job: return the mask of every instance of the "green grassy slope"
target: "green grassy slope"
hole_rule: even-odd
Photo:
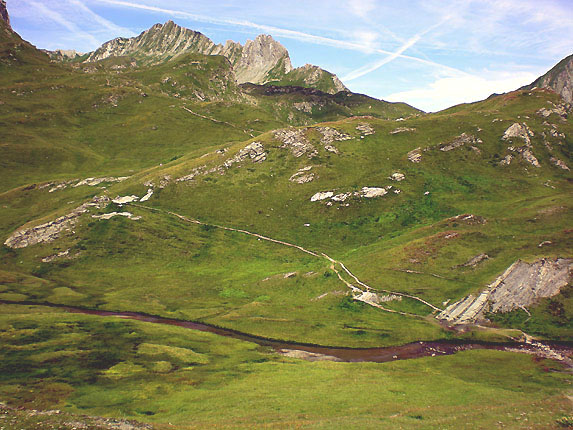
[[[268,349],[245,342],[175,327],[157,326],[139,322],[68,314],[43,308],[1,306],[0,319],[1,334],[0,395],[18,405],[33,409],[55,409],[90,416],[100,415],[135,419],[156,424],[160,428],[194,429],[212,428],[349,428],[484,429],[502,425],[506,428],[559,428],[558,422],[570,411],[568,400],[561,394],[568,385],[568,377],[557,364],[547,361],[536,361],[525,355],[493,351],[470,351],[451,356],[379,364],[359,363],[306,362],[282,357]],[[63,425],[56,414],[51,419],[66,429],[78,424]],[[49,421],[50,417],[36,416],[34,423]],[[81,417],[67,421],[74,423],[83,421]]]
[[[404,104],[391,104],[350,93],[329,94],[293,87],[236,86],[223,57],[191,55],[153,67],[139,67],[129,58],[113,58],[90,66],[58,65],[8,31],[0,40],[2,49],[17,60],[0,64],[0,237],[3,243],[14,231],[52,221],[97,196],[144,196],[151,187],[154,194],[145,203],[90,209],[55,240],[18,249],[0,247],[0,300],[42,302],[113,310],[134,311],[202,321],[266,337],[319,344],[360,347],[394,345],[420,340],[463,338],[500,341],[524,331],[547,339],[572,340],[571,288],[530,308],[531,317],[520,311],[494,316],[491,328],[454,331],[439,325],[430,307],[409,298],[384,303],[385,308],[409,314],[390,313],[352,300],[348,286],[339,279],[322,252],[340,261],[371,287],[417,296],[439,308],[485,287],[516,260],[573,256],[571,235],[573,175],[550,160],[555,157],[573,168],[573,129],[569,116],[541,116],[537,111],[561,103],[556,94],[541,90],[516,92],[426,115]],[[324,428],[470,428],[490,428],[500,421],[508,428],[521,428],[517,419],[526,416],[533,427],[550,429],[566,411],[565,377],[559,366],[508,353],[474,351],[454,356],[381,364],[310,363],[288,360],[244,342],[142,323],[64,314],[51,310],[2,305],[0,315],[0,401],[37,408],[63,408],[68,412],[130,417],[158,423],[172,422],[179,428],[282,426]],[[524,145],[523,139],[502,140],[504,133],[514,122],[526,123],[532,132],[530,149],[541,166],[535,168],[514,150]],[[391,187],[386,195],[371,199],[354,196],[343,202],[310,200],[316,192],[355,193],[366,187]],[[290,126],[308,152],[298,158],[272,131]],[[265,160],[255,163],[250,157],[229,163],[254,141],[265,149]],[[121,183],[106,181],[96,186],[71,186],[89,176],[130,176]],[[306,248],[317,255],[224,228],[244,229]],[[440,150],[464,133],[475,137],[475,141],[448,151]],[[350,138],[324,143],[322,127],[330,127]],[[302,184],[289,180],[299,173],[314,173],[313,180]],[[463,264],[483,252],[490,257],[473,268]],[[117,211],[141,217],[92,218]],[[408,152],[419,149],[420,163],[409,161]],[[406,175],[401,183],[390,179],[395,172]],[[514,157],[508,166],[499,165],[508,154]],[[202,226],[180,217],[204,221]],[[195,173],[194,180],[176,180]]]
[[[518,258],[533,260],[540,257],[571,256],[571,174],[549,163],[550,155],[570,162],[568,138],[541,137],[549,128],[535,111],[558,99],[553,95],[541,91],[525,92],[399,122],[359,118],[328,124],[354,138],[336,143],[339,155],[323,149],[318,128],[304,129],[310,143],[319,151],[316,158],[296,157],[268,132],[250,140],[262,141],[268,156],[264,162],[254,163],[248,160],[217,172],[197,176],[192,182],[175,181],[205,165],[204,171],[221,165],[249,142],[230,144],[226,153],[209,152],[206,156],[186,155],[167,164],[137,173],[130,179],[103,192],[111,195],[145,195],[148,181],[155,184],[154,194],[146,205],[215,224],[245,229],[326,253],[342,261],[364,281],[375,288],[417,295],[438,307],[482,289]],[[169,214],[136,207],[126,208],[143,219],[136,221],[126,219],[96,220],[85,217],[72,236],[55,242],[16,250],[4,250],[3,267],[12,277],[19,272],[49,281],[41,291],[21,287],[19,281],[7,282],[6,295],[57,303],[80,303],[112,309],[133,310],[203,320],[257,334],[288,339],[338,345],[387,345],[423,338],[444,338],[454,335],[437,326],[428,307],[409,299],[387,303],[390,308],[419,315],[420,319],[385,313],[364,305],[345,305],[347,287],[337,279],[324,259],[234,233],[190,225]],[[3,195],[7,218],[5,236],[28,220],[34,224],[42,207],[45,222],[78,205],[60,203],[86,199],[102,191],[80,186],[50,194],[40,189],[12,191]],[[532,145],[542,167],[536,168],[517,157],[509,166],[499,166],[509,143],[500,139],[506,129],[523,115],[533,131]],[[352,198],[344,203],[310,202],[310,197],[320,191],[349,192],[368,186],[384,187],[391,184],[402,191],[371,200]],[[448,142],[463,132],[480,136],[479,152],[466,145],[447,152],[438,150],[442,142]],[[304,166],[310,166],[318,178],[302,185],[288,179]],[[571,327],[548,318],[553,338],[570,339]],[[41,264],[42,258],[70,248],[78,258]],[[485,252],[490,258],[475,268],[463,267],[470,258]],[[459,214],[473,214],[487,220],[477,224],[451,219]],[[418,165],[407,160],[407,152],[421,146],[422,160]],[[356,126],[367,120],[376,133],[363,136]],[[393,172],[403,172],[407,179],[398,183],[388,179]],[[559,131],[571,135],[569,122],[558,122]],[[282,273],[298,272],[294,278],[283,279]],[[392,134],[397,127],[416,129]],[[105,211],[125,211],[111,204]],[[552,245],[539,248],[539,243],[549,240]]]

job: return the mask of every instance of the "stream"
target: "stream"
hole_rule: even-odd
[[[58,309],[71,313],[105,317],[114,317],[151,323],[175,326],[209,333],[255,343],[259,345],[272,348],[277,352],[287,356],[313,361],[325,360],[347,362],[374,362],[379,363],[424,357],[434,357],[453,354],[459,351],[482,349],[519,352],[564,362],[568,367],[573,367],[570,358],[573,354],[573,342],[552,342],[548,343],[532,342],[512,342],[500,343],[463,340],[420,341],[398,346],[366,348],[340,347],[324,346],[271,339],[203,323],[161,317],[143,313],[97,310],[47,303],[39,303],[24,301],[10,301],[0,300],[0,304],[11,305],[40,306]]]

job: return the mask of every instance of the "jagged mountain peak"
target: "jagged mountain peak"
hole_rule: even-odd
[[[257,36],[254,40],[248,40],[243,48],[241,57],[235,67],[238,83],[244,83],[248,82],[255,83],[266,83],[273,79],[277,75],[281,76],[287,74],[292,70],[292,66],[289,54],[285,47],[270,36],[262,34]]]
[[[180,26],[170,19],[163,24],[158,23],[134,38],[117,38],[105,43],[95,51],[88,55],[86,62],[96,62],[110,57],[125,56],[134,57],[142,64],[159,64],[185,54],[192,53],[207,55],[221,55],[227,58],[231,64],[238,84],[246,83],[263,84],[271,82],[277,84],[307,86],[319,85],[320,90],[330,93],[347,90],[336,76],[316,66],[308,65],[297,69],[293,69],[288,50],[270,35],[262,34],[246,42],[244,46],[240,43],[229,40],[223,44],[216,44],[202,33]]]
[[[86,62],[96,62],[109,57],[120,56],[132,56],[137,57],[145,63],[159,63],[188,52],[211,54],[216,46],[209,38],[198,32],[182,27],[172,21],[168,21],[164,24],[156,24],[136,37],[130,38],[117,38],[105,43],[99,48],[88,56]]]

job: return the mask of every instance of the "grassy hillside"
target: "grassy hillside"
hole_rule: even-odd
[[[332,346],[371,347],[441,339],[504,341],[522,336],[520,329],[541,339],[572,341],[570,285],[558,295],[510,313],[491,315],[488,326],[448,327],[434,318],[447,304],[481,291],[518,259],[572,257],[573,129],[568,111],[556,94],[542,90],[519,91],[427,115],[407,105],[388,103],[345,91],[334,95],[299,87],[236,85],[227,60],[220,56],[188,55],[154,67],[142,66],[127,57],[107,59],[89,66],[55,64],[9,31],[2,34],[3,61],[0,65],[0,150],[2,174],[0,207],[0,300],[137,312],[208,323],[263,337]],[[145,323],[70,314],[53,309],[3,304],[0,314],[0,402],[40,409],[61,408],[68,413],[134,418],[179,428],[284,426],[322,428],[471,428],[490,428],[501,422],[508,428],[519,428],[525,417],[534,428],[554,428],[567,412],[566,375],[560,364],[507,352],[481,351],[392,363],[311,363],[287,358],[247,342]],[[366,285],[386,299],[376,307],[352,298]]]
[[[420,316],[416,318],[386,313],[362,304],[345,305],[349,290],[330,269],[328,261],[293,249],[213,227],[190,225],[167,211],[212,224],[244,229],[292,243],[343,261],[361,280],[372,287],[418,296],[437,307],[481,290],[517,259],[570,256],[571,174],[549,162],[550,155],[569,162],[570,141],[541,136],[550,128],[535,111],[558,99],[553,95],[540,91],[516,93],[508,97],[398,122],[358,118],[327,124],[349,137],[333,143],[339,154],[324,149],[320,127],[298,129],[317,154],[310,160],[306,154],[296,158],[271,131],[250,140],[262,142],[267,159],[257,164],[249,159],[224,167],[250,141],[216,146],[227,151],[213,151],[198,157],[193,152],[166,164],[139,172],[120,184],[110,184],[103,194],[143,196],[153,183],[153,194],[143,207],[119,207],[111,203],[103,212],[128,210],[142,219],[113,218],[105,221],[83,216],[74,233],[60,240],[21,249],[4,249],[3,266],[9,278],[20,272],[48,282],[42,290],[22,288],[19,281],[7,282],[6,295],[29,299],[153,313],[202,320],[264,336],[338,345],[383,345],[453,336],[431,318],[432,309],[411,299],[389,302],[386,307]],[[103,190],[72,186],[50,194],[46,189],[15,190],[2,195],[6,209],[5,237],[27,221],[31,225],[57,218]],[[541,166],[537,168],[518,157],[508,166],[500,165],[509,144],[501,139],[506,129],[523,115],[529,117],[528,124],[533,131],[532,146]],[[332,190],[336,193],[355,192],[363,187],[383,187],[394,186],[385,196],[372,199],[353,197],[344,202],[309,201],[316,192]],[[438,148],[463,133],[478,135],[481,142],[444,151]],[[309,165],[315,180],[301,184],[288,180]],[[69,249],[76,258],[44,263],[39,260]],[[490,258],[474,268],[463,265],[474,256],[484,253]],[[571,337],[571,326],[564,325],[553,330],[558,339]],[[409,162],[407,152],[420,147],[421,163]],[[480,222],[454,220],[460,214],[473,214]],[[374,134],[365,134],[356,128],[367,121]],[[571,127],[565,121],[555,126],[567,136]],[[406,177],[399,183],[389,177],[399,171]],[[195,172],[194,179],[177,181]],[[297,272],[291,279],[282,275]]]

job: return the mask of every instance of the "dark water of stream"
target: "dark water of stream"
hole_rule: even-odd
[[[530,344],[514,342],[500,343],[480,342],[459,340],[445,341],[420,341],[399,346],[366,348],[332,347],[270,339],[208,324],[167,318],[134,312],[121,312],[87,309],[46,303],[0,301],[0,304],[42,306],[59,309],[67,312],[105,317],[115,317],[145,322],[175,326],[209,333],[255,343],[262,346],[270,347],[280,352],[284,350],[304,351],[298,356],[313,361],[326,358],[344,362],[375,362],[380,363],[398,360],[435,356],[451,355],[459,351],[479,349],[509,350],[539,355],[539,347]],[[573,342],[562,342],[543,344],[565,357],[573,357]]]

